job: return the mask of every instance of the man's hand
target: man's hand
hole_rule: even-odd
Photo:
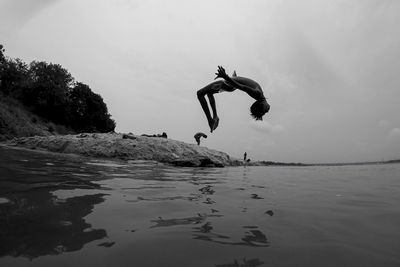
[[[218,66],[218,69],[216,74],[215,72],[216,76],[215,79],[219,78],[223,78],[224,79],[229,78],[229,77],[226,73],[224,68],[222,66]]]

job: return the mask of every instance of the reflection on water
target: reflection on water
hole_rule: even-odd
[[[59,189],[71,189],[82,188],[99,189],[99,185],[75,175],[81,173],[83,169],[74,167],[70,163],[65,164],[62,158],[48,158],[33,153],[29,159],[20,159],[20,151],[7,150],[7,157],[1,156],[0,189],[0,196],[8,201],[3,201],[0,206],[0,257],[8,255],[15,257],[23,256],[31,259],[42,256],[51,255],[80,250],[85,244],[107,236],[105,229],[93,229],[90,224],[85,221],[84,217],[91,213],[95,205],[103,202],[105,194],[99,193],[63,199],[59,199],[51,193]],[[61,170],[54,167],[60,163],[64,166]],[[87,177],[91,177],[90,172],[86,172]],[[55,162],[47,162],[50,160]]]
[[[224,235],[213,232],[213,227],[209,221],[201,226],[193,228],[195,233],[194,235],[194,239],[213,242],[220,244],[227,245],[240,245],[245,246],[264,247],[268,247],[269,243],[265,235],[259,230],[251,230],[245,231],[244,235],[239,242],[231,241],[229,236]],[[254,228],[258,228],[255,225]],[[242,228],[248,228],[247,226]]]
[[[14,150],[0,147],[0,266],[217,266],[221,267],[286,266],[400,266],[400,234],[397,230],[400,220],[400,196],[399,165],[377,166],[316,167],[290,168],[275,167],[199,168],[175,168],[152,162],[124,162],[88,159],[70,156]]]
[[[235,259],[233,263],[231,265],[230,263],[226,264],[219,264],[215,266],[218,267],[255,267],[260,266],[264,264],[265,263],[261,261],[257,258],[255,259],[250,259],[248,260],[244,259],[241,261],[239,261]]]
[[[59,254],[65,252],[76,251],[82,249],[85,244],[98,239],[106,238],[106,231],[103,229],[92,229],[90,224],[86,222],[83,218],[92,212],[93,206],[104,201],[103,194],[90,195],[70,198],[60,202],[48,191],[35,189],[35,192],[26,192],[9,195],[10,203],[0,206],[0,234],[1,238],[0,249],[0,256],[10,255],[14,257],[23,256],[31,259],[41,256]]]
[[[216,215],[210,214],[212,215],[202,214],[198,214],[197,216],[184,218],[166,219],[159,217],[159,219],[150,221],[156,223],[155,225],[151,226],[152,227],[161,227],[172,226],[190,224],[197,224],[201,223],[205,221],[207,217],[220,217],[223,215]]]

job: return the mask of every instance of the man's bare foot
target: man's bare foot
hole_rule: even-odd
[[[212,127],[212,131],[213,131],[218,127],[219,123],[219,119],[220,118],[216,117],[211,121],[213,122]]]
[[[210,132],[212,133],[213,132],[214,120],[210,120],[209,122]]]

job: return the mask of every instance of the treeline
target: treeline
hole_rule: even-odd
[[[0,92],[5,96],[11,97],[19,101],[27,107],[34,113],[54,123],[64,125],[78,132],[105,132],[114,131],[116,125],[114,120],[112,120],[105,103],[100,95],[93,92],[88,85],[80,82],[76,82],[70,73],[60,65],[51,63],[34,61],[28,64],[19,59],[13,59],[4,55],[4,48],[0,43]]]

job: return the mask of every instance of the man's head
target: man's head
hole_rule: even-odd
[[[270,110],[270,106],[265,99],[261,99],[263,100],[258,100],[253,103],[250,108],[251,114],[252,117],[256,120],[262,120],[262,116]]]

